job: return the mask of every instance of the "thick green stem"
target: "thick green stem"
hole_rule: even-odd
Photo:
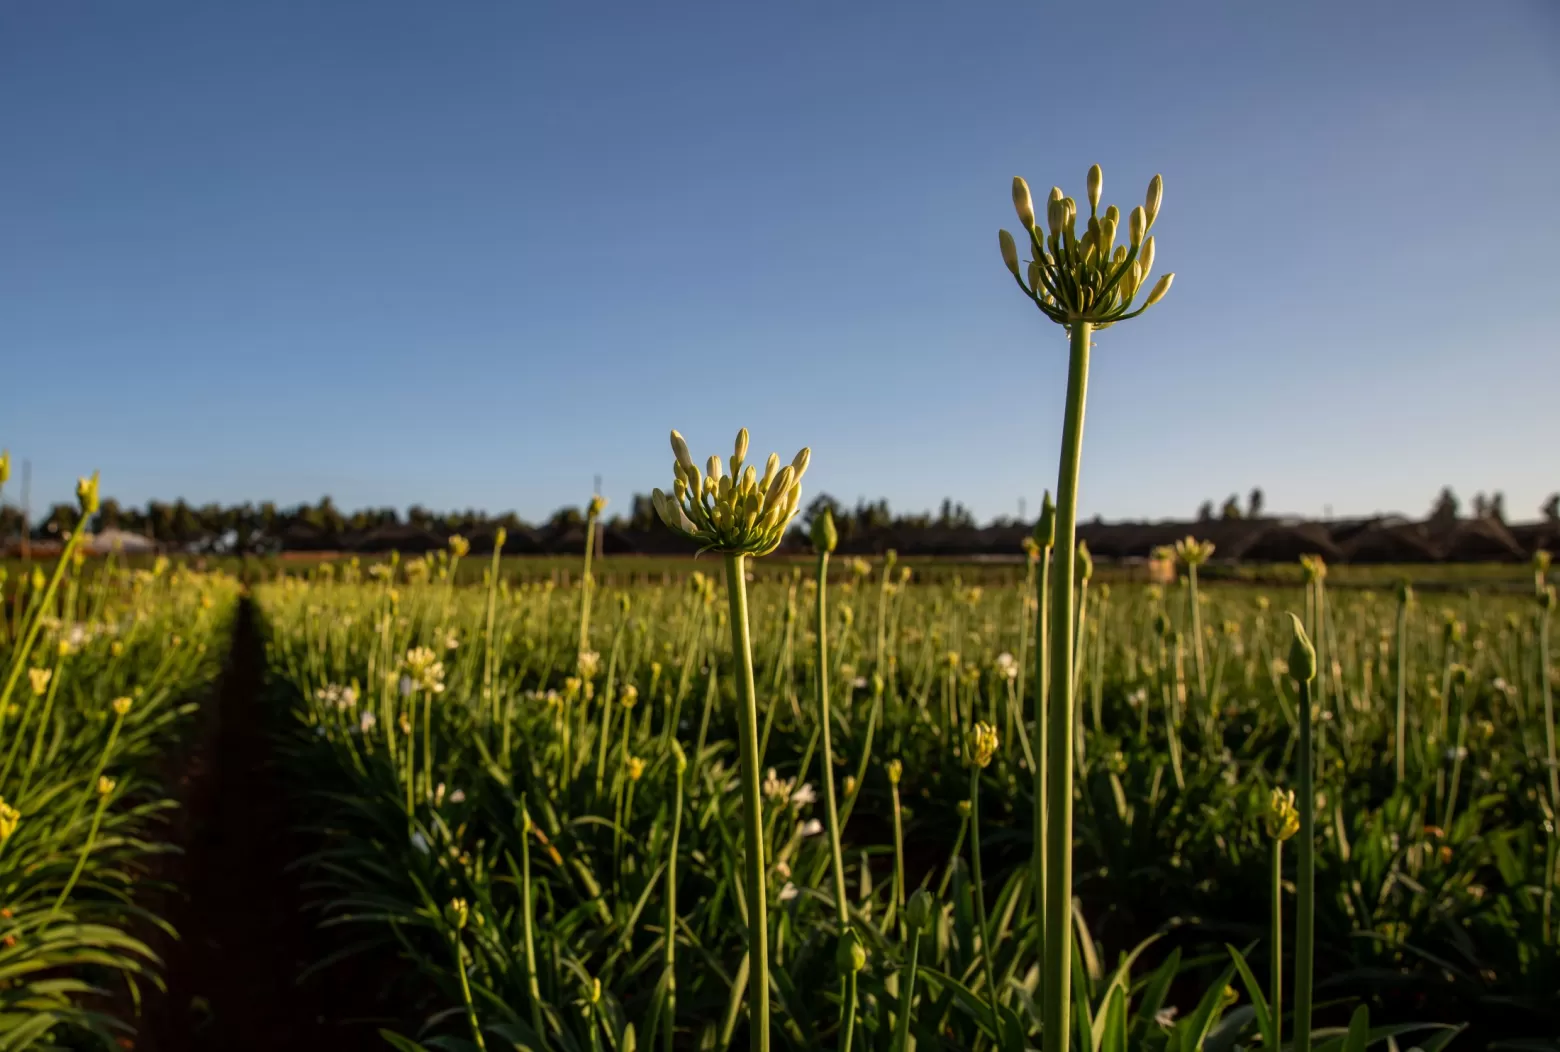
[[[1071,325],[1069,371],[1057,490],[1055,554],[1050,625],[1050,701],[1046,755],[1046,819],[1045,900],[1047,941],[1043,948],[1043,1020],[1045,1048],[1050,1052],[1066,1052],[1070,1047],[1071,1013],[1071,930],[1073,769],[1073,597],[1076,568],[1076,523],[1082,439],[1092,324],[1080,321]]]
[[[827,609],[826,594],[829,553],[825,550],[819,552],[816,579],[817,674],[816,678],[822,750],[826,817],[830,844],[837,917],[842,934],[849,920],[844,867],[834,778],[831,732],[832,718],[829,698]]]
[[[1314,763],[1312,753],[1312,712],[1311,681],[1299,681],[1299,733],[1297,755],[1297,801],[1299,820],[1296,886],[1297,891],[1294,982],[1295,996],[1294,1049],[1310,1049],[1312,995],[1314,960],[1314,856],[1315,816]]]
[[[769,1031],[767,899],[763,817],[761,807],[761,773],[759,769],[757,729],[758,717],[746,596],[745,556],[739,553],[725,553],[725,564],[738,698],[742,794],[744,807],[743,821],[746,849],[746,888],[750,974],[748,994],[752,1052],[769,1052]]]

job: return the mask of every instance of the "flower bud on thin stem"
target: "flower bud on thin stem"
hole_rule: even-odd
[[[1030,190],[1025,180],[1021,177],[1015,177],[1012,186],[1012,195],[1014,207],[1022,225],[1025,230],[1032,230],[1035,226],[1035,215]]]
[[[1019,260],[1016,244],[1012,235],[1006,229],[999,231],[999,247],[1005,266],[1015,277],[1020,277]]]

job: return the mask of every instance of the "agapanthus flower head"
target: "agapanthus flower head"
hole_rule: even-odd
[[[970,762],[975,766],[983,768],[989,765],[998,747],[998,736],[995,726],[982,722],[976,722],[968,735],[968,754]]]
[[[412,680],[413,686],[434,693],[441,693],[444,689],[444,666],[432,648],[420,646],[409,650],[404,661],[404,667],[407,677]]]
[[[1300,820],[1295,804],[1295,795],[1293,791],[1273,788],[1264,815],[1265,826],[1269,836],[1281,841],[1291,838],[1299,829]]]
[[[1142,306],[1134,308],[1134,298],[1146,286],[1154,258],[1154,241],[1149,232],[1157,216],[1162,196],[1162,178],[1156,174],[1150,182],[1143,205],[1133,209],[1123,226],[1119,209],[1112,205],[1099,212],[1103,176],[1097,164],[1088,173],[1089,216],[1082,235],[1077,232],[1078,204],[1054,187],[1047,202],[1044,227],[1038,225],[1029,187],[1021,177],[1013,180],[1013,203],[1028,240],[1032,259],[1022,266],[1017,242],[1006,229],[999,232],[999,247],[1005,264],[1024,293],[1053,321],[1067,326],[1083,321],[1100,328],[1142,313],[1166,295],[1174,276],[1166,273],[1153,286]],[[1127,234],[1126,244],[1115,244],[1119,232]]]
[[[95,471],[90,477],[78,479],[76,494],[79,508],[84,516],[96,514],[100,507],[99,488],[99,474]]]
[[[1176,541],[1173,547],[1174,556],[1187,566],[1198,566],[1208,561],[1216,548],[1211,541],[1201,541],[1189,535],[1183,539]]]
[[[675,454],[673,495],[655,489],[652,498],[658,515],[669,528],[697,542],[702,550],[758,556],[774,551],[799,508],[800,481],[810,461],[810,450],[804,447],[788,466],[781,468],[778,455],[770,454],[761,478],[753,465],[744,465],[749,440],[746,428],[738,432],[733,455],[729,460],[730,474],[724,473],[721,458],[711,455],[703,472],[694,462],[682,435],[672,430],[671,443]]]

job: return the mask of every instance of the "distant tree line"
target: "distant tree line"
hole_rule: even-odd
[[[512,511],[494,515],[476,510],[436,512],[415,504],[404,513],[390,507],[342,511],[328,495],[315,503],[284,507],[272,502],[227,505],[153,501],[137,509],[107,497],[87,527],[94,532],[117,528],[146,536],[163,545],[180,549],[237,552],[264,552],[289,547],[289,538],[308,537],[311,545],[328,546],[335,540],[361,539],[378,534],[393,540],[396,530],[442,538],[452,535],[490,536],[501,526],[513,537],[524,531],[555,539],[579,531],[585,523],[585,509],[572,506],[560,508],[540,524],[527,523]],[[959,502],[946,498],[935,512],[895,513],[885,499],[859,501],[852,507],[827,494],[819,494],[806,506],[795,530],[799,535],[824,508],[832,514],[841,542],[878,535],[948,534],[982,529],[969,509]],[[621,534],[649,535],[661,530],[649,496],[637,493],[625,506],[610,507],[602,525]],[[1232,494],[1216,512],[1213,501],[1202,502],[1197,520],[1262,520],[1266,501],[1261,487],[1252,489],[1244,502]],[[30,537],[41,542],[80,527],[78,507],[63,503],[51,506],[31,522]],[[1434,499],[1428,519],[1432,523],[1452,522],[1462,518],[1462,503],[1449,486]],[[1472,518],[1505,522],[1506,512],[1503,493],[1477,494],[1471,502]],[[0,539],[18,539],[23,528],[23,511],[13,504],[0,506]],[[1545,522],[1560,523],[1560,492],[1550,496],[1539,509]],[[984,528],[1005,529],[1022,524],[1001,516]]]

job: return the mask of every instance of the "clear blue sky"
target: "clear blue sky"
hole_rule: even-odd
[[[988,519],[1054,485],[1066,342],[1014,289],[995,248],[1014,173],[1081,197],[1088,164],[1103,164],[1107,200],[1131,208],[1156,170],[1166,179],[1156,267],[1178,272],[1172,295],[1143,318],[1100,334],[1090,390],[1082,512],[1110,517],[1189,515],[1201,500],[1262,485],[1275,511],[1425,511],[1438,488],[1505,490],[1510,513],[1527,517],[1560,482],[1560,7],[1549,0],[1130,4],[907,3],[226,2],[10,2],[0,5],[0,444],[33,462],[35,503],[68,498],[75,475],[97,468],[120,499],[311,501],[328,492],[342,505],[514,508],[530,519],[586,497],[597,472],[616,508],[671,477],[667,429],[680,427],[698,452],[723,452],[744,423],[759,453],[814,447],[807,489],[924,510],[949,494]]]

